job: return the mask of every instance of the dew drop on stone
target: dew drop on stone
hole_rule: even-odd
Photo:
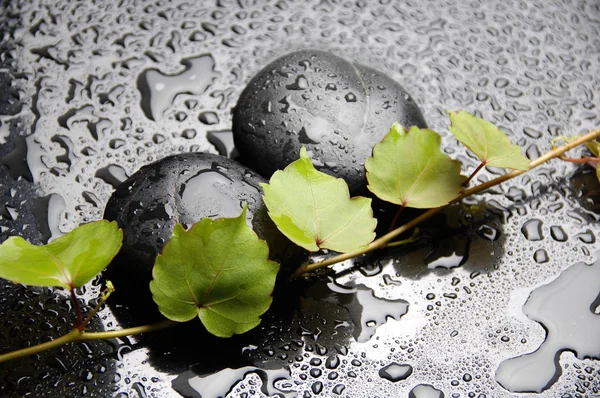
[[[201,211],[196,208],[215,208],[208,217],[214,218],[217,217],[235,217],[239,215],[241,209],[238,203],[231,198],[226,192],[231,184],[231,180],[219,172],[214,170],[202,172],[191,178],[181,185],[179,194],[182,201],[181,204],[183,210],[190,214],[197,214]]]
[[[316,144],[320,143],[323,139],[334,136],[333,128],[325,118],[319,117],[314,117],[306,121],[304,125],[299,132],[299,141],[304,144]]]
[[[405,364],[400,364],[393,362],[379,370],[379,376],[392,382],[397,382],[403,380],[407,378],[412,374],[413,370],[412,366]]]
[[[308,88],[309,86],[307,79],[302,75],[298,75],[295,81],[291,84],[286,86],[287,89],[292,90],[304,90]]]

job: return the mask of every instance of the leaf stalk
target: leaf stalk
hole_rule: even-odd
[[[75,293],[75,289],[72,285],[70,288],[70,297],[73,304],[73,306],[75,310],[77,318],[76,322],[74,326],[77,329],[81,331],[84,329],[81,310],[80,306]]]
[[[92,319],[109,297],[115,290],[113,285],[109,282],[103,292],[102,290],[101,296],[99,301],[94,308],[88,315],[81,325],[80,330],[84,330]]]
[[[479,165],[471,174],[463,183],[464,188],[465,187],[468,187],[471,181],[479,172],[479,171],[485,167],[487,163],[486,161],[482,161]]]

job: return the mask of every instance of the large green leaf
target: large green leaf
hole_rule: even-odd
[[[440,150],[441,137],[433,131],[412,126],[408,132],[399,123],[394,123],[389,132],[380,143],[376,144],[373,150],[373,156],[367,158],[365,165],[367,171],[368,187],[379,198],[386,201],[408,207],[419,208],[432,208],[444,205],[457,197],[466,178],[460,174],[460,162],[453,160]]]
[[[307,154],[306,149],[301,147],[300,158],[286,167],[284,171],[276,171],[271,178],[269,184],[261,184],[264,191],[263,198],[271,217],[281,232],[298,245],[310,251],[317,251],[322,248],[330,249],[339,252],[352,252],[366,247],[375,237],[374,230],[377,222],[373,216],[370,199],[362,197],[350,198],[348,187],[344,180],[330,176],[315,169]]]
[[[268,260],[269,251],[266,242],[262,241],[246,223],[246,206],[238,218],[222,218],[214,221],[206,218],[193,225],[187,232],[179,223],[174,228],[173,236],[165,246],[163,251],[156,259],[150,288],[154,299],[163,315],[173,321],[184,322],[198,316],[208,331],[216,336],[225,337],[243,333],[260,324],[260,316],[266,312],[272,301],[271,296],[279,267],[277,263]]]
[[[46,245],[40,246],[33,245],[19,237],[12,237],[6,240],[0,247],[0,277],[18,283],[36,286],[60,286],[68,289],[82,286],[107,266],[120,249],[123,235],[116,222],[111,222],[104,220],[94,222],[82,225]]]
[[[529,160],[523,155],[519,146],[512,144],[507,136],[493,124],[489,122],[474,116],[465,111],[460,111],[456,113],[449,111],[448,112],[452,125],[449,129],[456,138],[473,152],[481,161],[486,166],[490,166],[522,170],[527,170],[529,167]]]

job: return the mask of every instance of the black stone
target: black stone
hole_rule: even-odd
[[[235,145],[240,155],[240,161],[266,177],[297,159],[301,146],[305,145],[316,167],[323,172],[345,179],[354,194],[365,191],[366,181],[364,162],[371,155],[373,146],[387,134],[393,122],[397,121],[407,128],[414,125],[423,128],[427,127],[419,107],[408,93],[396,82],[384,74],[371,68],[350,62],[327,52],[312,50],[302,50],[281,57],[269,64],[254,77],[243,91],[233,112],[233,131]]]
[[[204,153],[189,153],[171,156],[143,167],[120,185],[109,200],[104,213],[104,219],[117,221],[124,233],[123,246],[117,258],[108,267],[104,277],[113,281],[118,292],[131,291],[136,301],[144,305],[151,303],[149,284],[156,255],[161,252],[164,245],[170,239],[175,224],[179,223],[187,228],[202,218],[237,217],[241,213],[244,203],[248,204],[247,221],[260,238],[268,241],[271,257],[277,260],[289,246],[284,236],[278,231],[268,215],[262,199],[262,190],[259,183],[267,181],[254,172],[234,161],[221,156]]]

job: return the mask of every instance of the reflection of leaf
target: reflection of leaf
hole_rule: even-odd
[[[260,240],[246,223],[246,206],[239,217],[213,220],[206,218],[193,225],[187,232],[179,223],[174,228],[173,236],[165,246],[163,251],[156,259],[150,289],[161,313],[166,317],[174,321],[184,322],[198,316],[209,332],[220,337],[230,337],[234,334],[241,334],[260,324],[260,316],[266,312],[272,301],[271,295],[279,267],[277,263],[268,260],[268,248],[266,242]]]
[[[94,222],[82,225],[46,245],[40,246],[33,245],[19,237],[11,237],[0,246],[0,277],[19,283],[36,286],[60,286],[68,289],[82,286],[107,266],[120,249],[122,240],[122,232],[118,227],[117,223],[104,220]]]
[[[460,111],[456,113],[448,111],[452,125],[449,129],[456,138],[467,147],[487,166],[491,166],[522,170],[527,170],[529,167],[529,160],[523,155],[519,146],[510,143],[509,138],[500,130],[496,126],[489,122],[474,116],[465,111]]]
[[[310,160],[304,147],[302,147],[299,159],[289,165],[282,171],[275,172],[271,178],[269,184],[261,184],[264,191],[263,197],[271,218],[282,233],[298,245],[310,251],[318,251],[321,247],[340,252],[352,252],[363,248],[374,239],[376,222],[371,209],[371,200],[363,197],[350,198],[348,188],[344,180],[332,177],[315,169]]]
[[[390,131],[381,142],[375,145],[372,157],[367,158],[365,165],[367,171],[368,187],[373,193],[383,200],[408,207],[419,208],[432,208],[444,205],[457,197],[466,178],[460,174],[460,162],[453,160],[440,150],[441,137],[436,133],[430,130],[411,127],[408,133],[399,123],[394,123]]]

